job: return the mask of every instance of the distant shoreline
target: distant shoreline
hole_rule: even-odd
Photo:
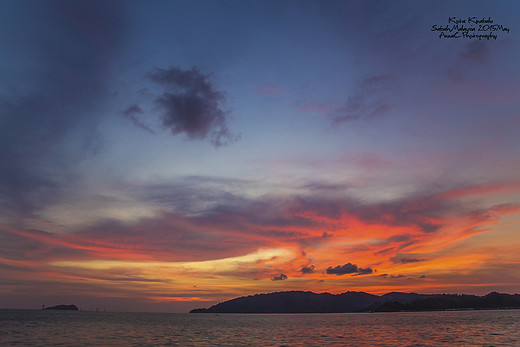
[[[483,296],[460,294],[425,294],[392,292],[380,296],[363,292],[349,292],[338,294],[305,292],[301,291],[289,291],[287,292],[278,292],[240,297],[216,304],[208,308],[191,309],[190,313],[251,313],[255,314],[264,313],[352,313],[393,312],[417,312],[440,311],[498,310],[520,309],[520,294],[508,294],[493,292]]]

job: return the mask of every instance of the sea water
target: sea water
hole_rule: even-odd
[[[0,310],[0,346],[135,346],[158,345],[183,346],[520,346],[520,310],[439,311],[433,312],[361,313],[331,314],[181,314],[57,311]]]

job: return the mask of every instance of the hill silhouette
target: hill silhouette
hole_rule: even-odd
[[[236,298],[205,308],[194,309],[189,313],[332,313],[365,312],[419,311],[461,309],[495,309],[520,308],[520,294],[511,295],[493,292],[484,296],[453,294],[424,294],[393,292],[380,296],[363,292],[357,292],[351,291],[340,294],[321,293],[319,294],[308,291],[288,291],[263,294],[258,294]]]

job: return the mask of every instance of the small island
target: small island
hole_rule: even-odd
[[[192,313],[338,313],[371,312],[425,311],[446,310],[473,310],[496,309],[520,309],[520,294],[515,295],[492,292],[484,296],[461,294],[425,294],[392,292],[380,296],[363,292],[350,291],[342,294],[318,293],[299,291],[287,291],[264,294],[259,294],[232,299],[212,306],[208,308],[200,308],[189,311]]]
[[[79,311],[79,308],[75,305],[60,305],[49,307],[45,307],[43,304],[42,309],[43,310],[64,310],[75,311]]]

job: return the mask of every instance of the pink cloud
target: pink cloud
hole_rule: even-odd
[[[520,181],[514,181],[510,182],[494,183],[482,185],[477,185],[460,188],[453,189],[448,191],[441,194],[441,198],[458,198],[473,195],[491,195],[520,190]]]
[[[272,96],[276,95],[282,91],[278,88],[272,85],[268,84],[263,84],[265,85],[262,85],[255,87],[255,89],[258,95],[263,96]]]

